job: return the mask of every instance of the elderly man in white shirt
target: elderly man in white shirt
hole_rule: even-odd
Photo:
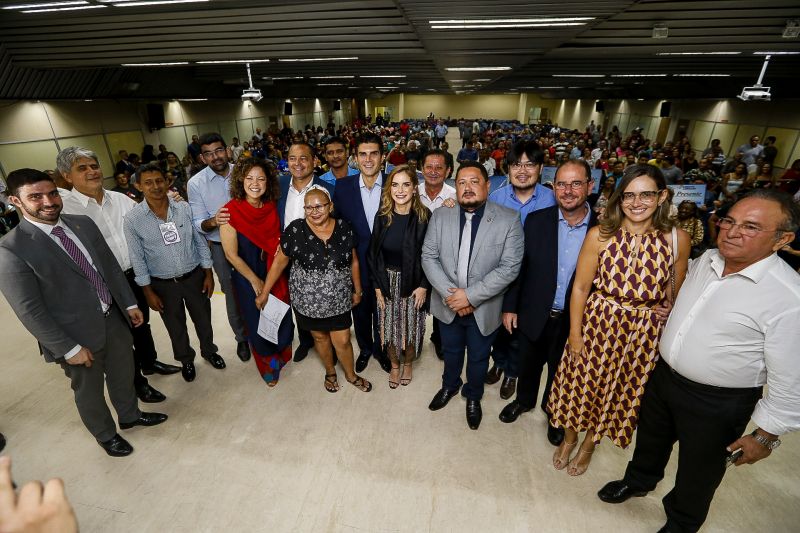
[[[660,341],[661,360],[648,383],[642,403],[635,451],[622,480],[609,482],[597,495],[607,503],[620,503],[633,496],[643,496],[662,479],[675,441],[680,446],[675,486],[663,499],[668,521],[660,531],[695,532],[704,524],[715,491],[725,474],[726,462],[737,466],[754,463],[769,456],[780,443],[779,436],[800,429],[800,363],[797,356],[800,343],[800,276],[774,253],[793,240],[800,223],[800,208],[787,194],[760,188],[736,203],[719,223],[718,250],[710,250],[692,263]],[[750,419],[756,425],[754,432],[742,435]],[[763,385],[769,386],[766,396],[762,398]]]

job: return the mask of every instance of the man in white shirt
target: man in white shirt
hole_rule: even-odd
[[[143,313],[143,322],[141,326],[132,329],[133,339],[133,353],[135,365],[134,382],[138,398],[145,403],[156,403],[166,400],[165,396],[150,385],[144,375],[154,373],[165,375],[177,373],[181,368],[157,361],[157,354],[149,323],[149,309],[142,290],[134,281],[134,276],[123,228],[123,217],[138,204],[124,194],[105,190],[103,186],[103,175],[96,155],[93,151],[78,147],[67,147],[59,153],[56,160],[57,168],[66,181],[73,186],[71,191],[59,190],[63,200],[63,214],[88,215],[96,224],[124,273],[130,287],[136,298],[138,307]]]
[[[714,493],[725,472],[728,453],[736,466],[754,463],[767,457],[780,444],[779,435],[800,429],[800,368],[797,357],[800,335],[800,276],[774,253],[793,240],[800,223],[800,209],[788,195],[768,189],[758,189],[734,204],[719,224],[718,250],[710,250],[692,263],[660,341],[661,360],[650,378],[642,401],[636,447],[623,479],[610,482],[597,493],[601,500],[618,504],[633,496],[643,496],[662,479],[675,441],[680,446],[675,487],[662,499],[668,520],[661,531],[696,532],[705,521]],[[742,435],[750,419],[757,426],[754,432]],[[768,385],[767,395],[762,398],[762,387]]]

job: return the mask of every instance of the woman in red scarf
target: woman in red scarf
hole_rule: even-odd
[[[262,159],[254,158],[241,158],[234,168],[230,184],[232,200],[225,205],[231,215],[229,223],[220,227],[221,240],[226,257],[233,267],[232,281],[237,304],[244,320],[247,338],[259,371],[267,385],[271,387],[277,384],[281,369],[290,359],[294,328],[291,313],[287,313],[279,328],[277,345],[270,342],[257,334],[260,312],[255,303],[256,297],[261,291],[266,274],[273,261],[280,242],[280,224],[275,202],[279,196],[278,181],[274,167]],[[284,302],[289,303],[287,276],[282,276],[271,290],[271,294]]]

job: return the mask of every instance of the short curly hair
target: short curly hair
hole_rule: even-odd
[[[276,168],[272,163],[256,157],[250,157],[246,158],[240,158],[235,165],[232,174],[230,184],[230,194],[232,199],[243,200],[247,197],[244,187],[244,178],[252,169],[257,167],[262,169],[267,179],[267,185],[266,190],[261,200],[265,202],[270,201],[276,201],[280,198],[279,185]]]

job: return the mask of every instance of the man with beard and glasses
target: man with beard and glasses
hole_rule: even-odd
[[[493,192],[489,197],[489,201],[494,202],[518,212],[523,225],[529,213],[556,205],[554,192],[538,183],[544,160],[544,154],[537,142],[524,140],[516,143],[506,154],[506,164],[509,174],[509,183]],[[492,356],[494,363],[486,378],[487,384],[495,384],[505,374],[501,385],[500,394],[502,399],[508,399],[515,393],[517,376],[517,344],[516,335],[509,333],[505,328],[501,328],[493,345]]]
[[[200,157],[207,166],[192,177],[188,184],[189,203],[192,213],[192,222],[209,243],[213,261],[213,268],[216,273],[225,298],[228,321],[234,333],[237,344],[237,355],[243,361],[248,361],[251,355],[244,331],[244,322],[240,315],[234,295],[231,279],[231,266],[225,257],[220,238],[219,226],[227,224],[230,218],[229,210],[223,206],[230,201],[230,181],[233,165],[229,163],[226,145],[222,137],[217,133],[206,133],[197,141],[201,147]],[[221,369],[225,366],[223,360]]]

